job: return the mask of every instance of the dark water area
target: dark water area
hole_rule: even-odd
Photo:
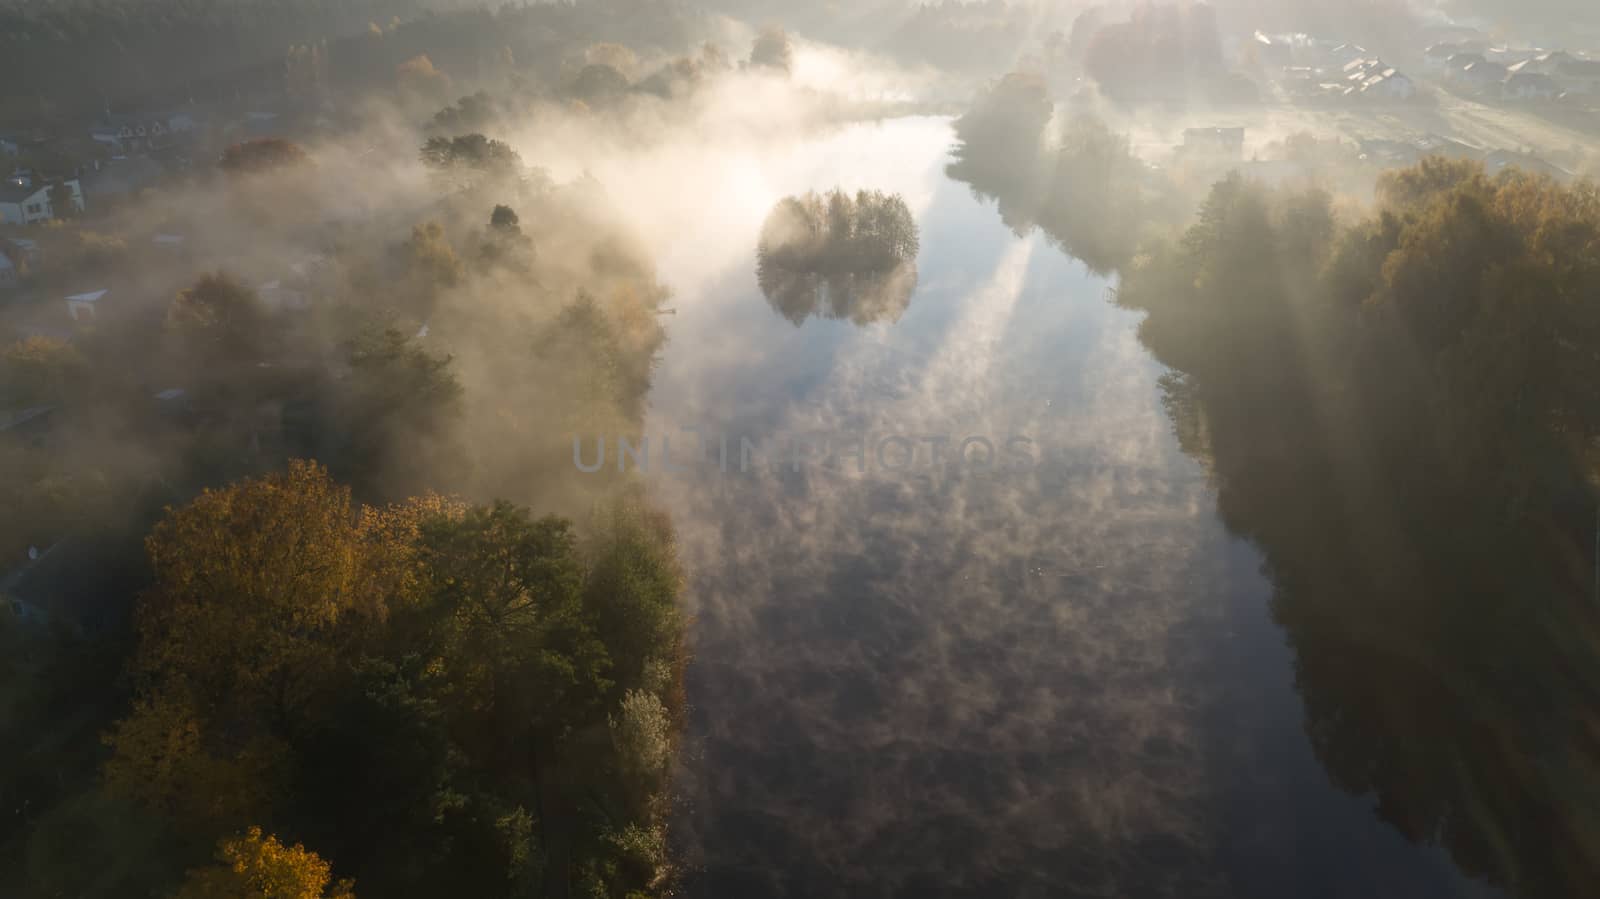
[[[689,574],[691,713],[680,766],[674,836],[688,868],[686,894],[698,897],[1100,896],[1447,897],[1495,894],[1457,871],[1444,851],[1411,842],[1376,816],[1374,797],[1341,792],[1313,755],[1295,682],[1297,658],[1269,611],[1273,592],[1256,549],[1222,526],[1204,470],[1178,448],[1157,381],[1166,372],[1137,342],[1137,317],[1107,302],[1107,283],[1036,235],[1018,239],[993,210],[943,173],[950,133],[943,121],[919,119],[862,127],[821,141],[768,179],[776,194],[839,186],[904,192],[922,231],[916,290],[895,317],[782,315],[763,295],[754,272],[754,236],[696,260],[694,284],[683,284],[651,400],[649,438],[670,437],[675,458],[698,437],[710,444],[709,462],[651,475],[651,487],[675,517]],[[957,464],[958,446],[978,457],[993,445],[994,465]],[[755,449],[741,471],[741,440]]]

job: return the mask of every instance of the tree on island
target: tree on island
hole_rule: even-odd
[[[916,282],[915,260],[920,246],[917,226],[902,197],[875,191],[859,191],[854,197],[837,189],[823,196],[813,192],[780,200],[765,221],[757,251],[758,283],[777,310],[797,325],[813,314],[852,319],[858,323],[897,318],[907,305]]]

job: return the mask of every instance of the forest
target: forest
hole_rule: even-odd
[[[649,258],[592,181],[557,184],[503,141],[474,132],[417,138],[415,182],[352,218],[340,206],[393,174],[369,170],[337,145],[304,146],[277,136],[228,145],[213,171],[140,206],[41,234],[59,252],[25,272],[31,283],[62,286],[96,278],[115,287],[90,324],[21,334],[0,356],[0,394],[43,415],[44,431],[4,443],[5,559],[19,561],[0,610],[0,806],[0,893],[43,896],[204,896],[565,895],[637,897],[668,893],[676,873],[665,843],[669,772],[684,714],[682,584],[671,523],[628,478],[570,473],[563,428],[636,428],[664,332],[656,313],[666,295]],[[189,235],[175,252],[142,249],[169,232]],[[198,254],[228,262],[194,271]]]
[[[1184,447],[1207,464],[1225,523],[1260,546],[1276,592],[1272,610],[1298,655],[1297,678],[1318,758],[1344,790],[1376,794],[1380,816],[1410,839],[1444,845],[1463,869],[1526,896],[1573,896],[1593,873],[1587,829],[1596,747],[1594,641],[1600,634],[1590,547],[1600,511],[1594,445],[1600,433],[1600,324],[1592,298],[1600,294],[1600,196],[1591,182],[1567,186],[1516,171],[1489,178],[1478,164],[1433,158],[1381,177],[1378,208],[1354,221],[1336,217],[1325,192],[1268,189],[1235,176],[1218,182],[1181,238],[1152,247],[1126,269],[1116,302],[1146,313],[1139,339],[1173,371],[1164,380],[1167,405]]]

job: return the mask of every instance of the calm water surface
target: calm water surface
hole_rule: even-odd
[[[727,160],[741,202],[714,207],[669,253],[663,275],[678,291],[668,347],[657,374],[648,433],[683,454],[696,428],[713,443],[712,462],[650,480],[675,517],[692,581],[691,718],[680,770],[676,838],[691,867],[689,894],[708,897],[849,896],[1472,896],[1486,892],[1457,874],[1442,852],[1409,843],[1374,817],[1372,798],[1343,794],[1329,782],[1306,741],[1292,655],[1267,609],[1271,594],[1255,550],[1222,528],[1202,469],[1178,450],[1156,383],[1163,371],[1136,341],[1137,318],[1106,302],[1106,284],[1038,236],[1017,238],[964,186],[943,176],[950,131],[941,119],[910,119],[850,128],[773,156]],[[764,299],[752,270],[759,219],[781,194],[837,186],[902,192],[921,225],[920,285],[899,320],[863,324],[817,316],[794,326]],[[1031,440],[1032,466],[1002,455],[996,472],[950,464],[956,443],[973,436],[1001,444],[1014,435]],[[905,471],[884,470],[873,447],[886,436],[912,439],[916,454]],[[730,438],[729,472],[714,464],[719,436]],[[739,438],[762,447],[740,472]],[[864,437],[867,467],[842,448]],[[796,471],[791,447],[804,437],[806,452]],[[900,464],[905,444],[892,443],[886,458]],[[929,436],[948,440],[936,464]]]

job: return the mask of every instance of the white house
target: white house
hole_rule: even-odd
[[[31,177],[14,177],[0,183],[0,224],[31,224],[47,221],[55,217],[56,211],[52,206],[50,185],[34,186]],[[75,179],[60,183],[69,191],[73,206],[78,211],[83,211],[84,205],[81,184]]]
[[[83,324],[91,324],[95,322],[99,314],[98,307],[100,302],[109,292],[104,289],[70,296],[65,298],[69,314],[74,321]]]

